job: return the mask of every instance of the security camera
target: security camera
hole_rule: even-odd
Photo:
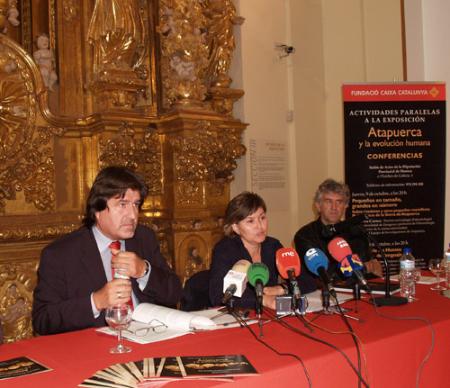
[[[281,58],[288,56],[291,54],[295,53],[295,47],[289,45],[278,43],[274,45],[276,49],[282,52],[283,53],[278,56]]]
[[[286,46],[285,45],[284,50],[288,55],[292,53],[295,53],[295,48],[292,46]]]

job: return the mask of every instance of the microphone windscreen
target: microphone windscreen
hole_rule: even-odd
[[[269,272],[268,268],[265,264],[261,263],[252,263],[248,269],[247,273],[247,277],[250,284],[255,287],[256,283],[259,281],[264,285],[268,283],[269,277]]]
[[[310,272],[318,276],[320,275],[318,271],[321,266],[327,271],[329,262],[327,257],[323,251],[317,248],[310,248],[305,254],[304,259],[306,266]]]
[[[239,260],[233,265],[232,270],[237,272],[246,273],[247,273],[249,266],[250,268],[251,262],[249,261],[244,259],[240,259],[242,260]]]
[[[340,237],[337,237],[333,239],[328,243],[328,250],[330,254],[333,258],[339,262],[343,260],[345,258],[352,255],[352,251],[347,241]]]
[[[289,279],[288,270],[294,270],[295,276],[296,277],[300,276],[301,268],[300,263],[300,259],[296,251],[292,248],[279,248],[276,253],[276,265],[279,272],[282,278]]]

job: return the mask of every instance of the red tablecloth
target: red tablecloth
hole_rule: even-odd
[[[97,371],[116,363],[141,360],[146,357],[235,354],[245,354],[260,375],[236,378],[233,386],[252,387],[275,387],[285,385],[300,387],[308,387],[304,369],[293,357],[279,356],[258,342],[246,329],[237,328],[210,332],[197,333],[158,343],[143,345],[128,342],[134,351],[123,355],[111,355],[108,350],[116,343],[116,338],[100,334],[92,329],[58,335],[38,337],[28,340],[0,346],[0,361],[25,355],[53,369],[49,372],[0,381],[0,387],[75,387]],[[418,320],[394,320],[378,316],[371,305],[360,301],[358,313],[350,313],[360,318],[361,322],[349,321],[363,344],[362,351],[367,367],[362,369],[371,387],[414,387],[418,368],[431,346],[431,331],[425,322]],[[264,326],[264,340],[280,352],[293,353],[302,359],[314,387],[357,387],[357,377],[342,355],[329,347],[288,330],[275,321]],[[450,353],[450,300],[430,290],[428,286],[419,285],[417,291],[418,301],[403,306],[378,308],[380,312],[391,317],[421,317],[431,322],[435,335],[433,353],[423,369],[420,386],[427,388],[448,386],[450,372],[446,369]],[[331,343],[345,351],[356,366],[356,352],[354,343],[349,335],[327,333],[317,329],[311,334],[296,318],[288,318],[287,322],[299,329]],[[330,330],[343,331],[347,330],[340,317],[323,315],[315,319],[315,323]],[[173,382],[168,386],[198,387],[225,386],[230,383],[213,381],[189,382]],[[353,307],[353,302],[348,302],[345,307]],[[307,320],[316,316],[308,314]]]

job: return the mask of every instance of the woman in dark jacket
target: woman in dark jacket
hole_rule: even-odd
[[[214,247],[210,272],[209,290],[210,300],[213,306],[221,305],[223,295],[223,279],[236,262],[242,259],[247,260],[251,263],[263,263],[269,268],[269,279],[264,289],[263,306],[275,309],[275,296],[285,295],[285,289],[278,280],[278,273],[275,260],[277,250],[283,247],[280,241],[267,235],[268,225],[265,202],[259,195],[249,192],[243,192],[232,199],[226,208],[224,229],[225,237],[217,243]],[[254,308],[256,302],[255,289],[248,283],[246,289],[241,298],[235,298],[235,306]],[[315,280],[303,271],[298,279],[301,291],[306,293],[316,289]]]

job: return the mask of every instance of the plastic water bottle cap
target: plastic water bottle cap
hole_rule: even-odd
[[[409,254],[411,253],[411,249],[410,247],[406,247],[404,248],[403,249],[403,254]]]

